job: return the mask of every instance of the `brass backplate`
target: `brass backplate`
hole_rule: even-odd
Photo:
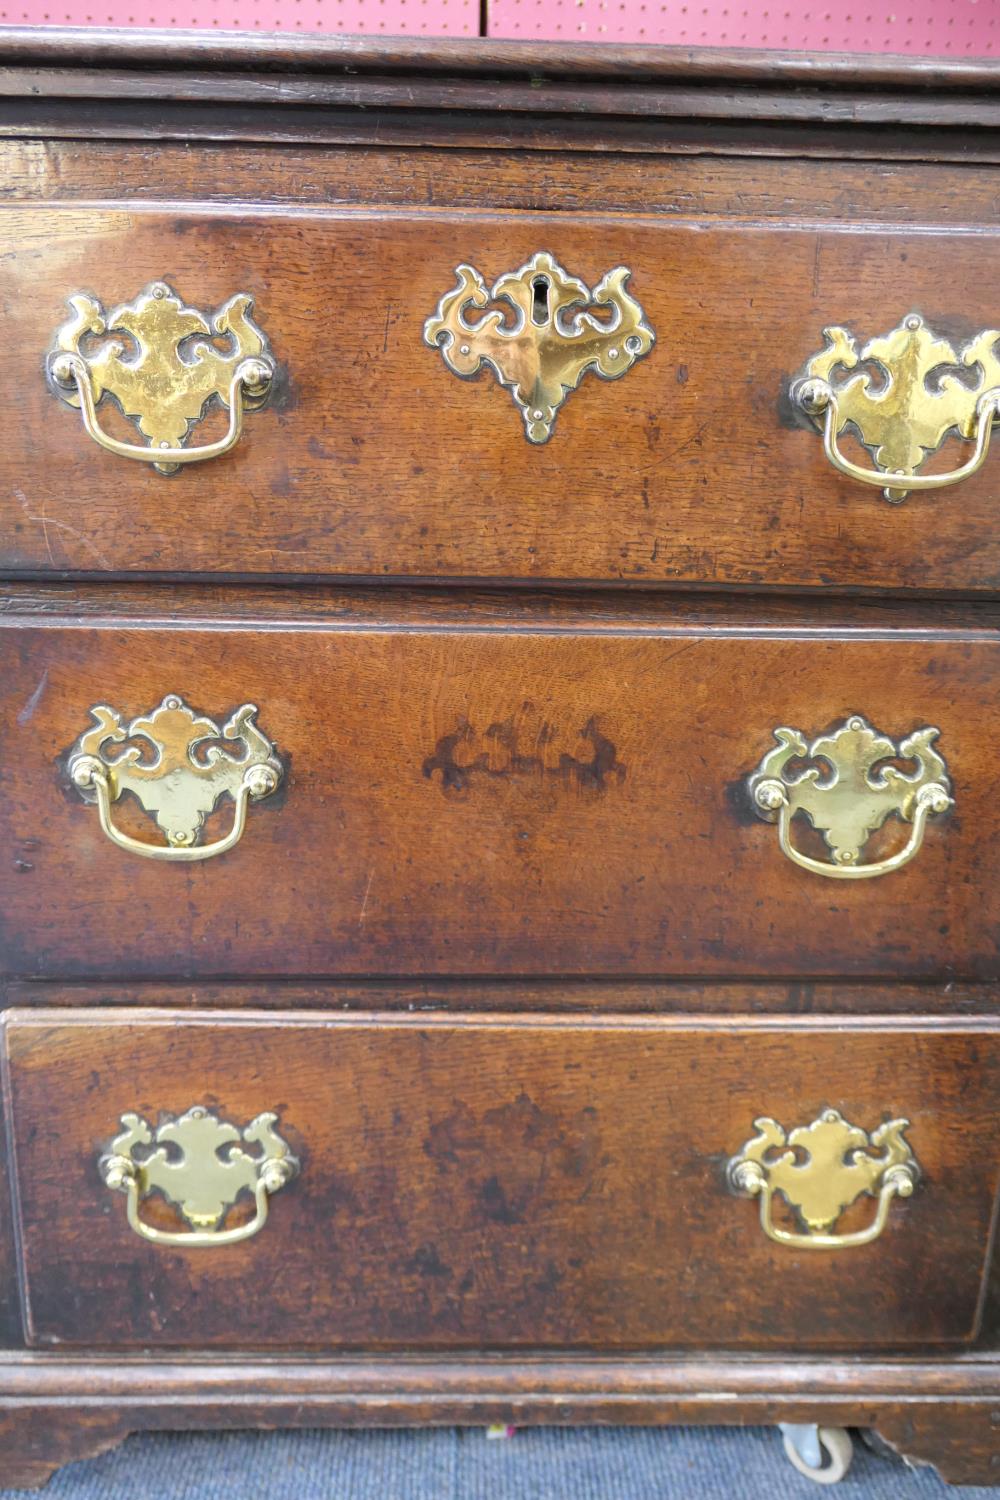
[[[764,1116],[753,1121],[756,1133],[728,1163],[729,1180],[737,1192],[754,1192],[763,1180],[772,1192],[781,1192],[811,1235],[827,1235],[843,1212],[862,1194],[878,1196],[888,1175],[896,1171],[905,1196],[917,1180],[918,1168],[904,1134],[910,1123],[904,1117],[887,1121],[869,1133],[845,1120],[835,1108],[825,1109],[816,1119],[787,1133],[776,1120]]]
[[[201,1106],[194,1106],[179,1118],[167,1117],[155,1128],[135,1112],[121,1115],[122,1130],[99,1160],[101,1173],[107,1186],[130,1194],[132,1227],[147,1238],[168,1243],[211,1244],[238,1237],[256,1229],[266,1219],[266,1197],[288,1182],[298,1171],[298,1163],[276,1129],[277,1116],[272,1112],[262,1113],[241,1130]],[[143,1223],[137,1216],[140,1201],[156,1191],[177,1208],[194,1233],[161,1231]],[[258,1218],[245,1229],[227,1232],[221,1227],[231,1208],[246,1194],[258,1198]],[[246,1145],[259,1148],[253,1155],[241,1148]]]
[[[528,440],[544,444],[550,437],[557,412],[588,370],[609,381],[623,376],[652,346],[656,338],[639,303],[625,290],[631,271],[622,265],[607,272],[592,291],[582,281],[569,275],[550,253],[540,252],[519,269],[501,276],[490,290],[478,270],[464,263],[455,268],[458,281],[423,327],[426,344],[439,348],[448,367],[458,375],[469,379],[487,364],[510,393],[523,418]],[[482,314],[473,322],[467,315],[474,309]],[[600,309],[601,317],[588,309]]]
[[[194,711],[178,695],[167,695],[156,709],[126,724],[120,711],[101,703],[90,710],[96,725],[83,733],[69,755],[69,773],[82,797],[91,803],[98,800],[93,773],[104,774],[112,803],[129,791],[155,820],[172,848],[182,850],[196,845],[205,819],[225,795],[235,800],[248,785],[251,796],[260,797],[275,789],[283,772],[271,743],[255,723],[256,705],[244,703],[224,725]],[[116,754],[108,753],[111,746],[119,747]]]
[[[996,356],[1000,330],[984,330],[960,345],[933,333],[918,314],[912,313],[888,334],[873,337],[863,344],[843,326],[824,328],[825,348],[811,357],[797,386],[806,410],[817,416],[824,408],[824,387],[833,392],[838,405],[837,433],[851,427],[872,456],[879,472],[899,477],[912,476],[951,432],[969,440],[975,436],[981,397],[1000,388],[1000,359]]]
[[[148,440],[150,450],[183,448],[211,401],[228,408],[235,373],[245,371],[241,404],[251,410],[267,402],[274,367],[265,336],[251,316],[253,300],[250,294],[239,291],[211,314],[186,305],[166,282],[155,282],[133,300],[106,312],[100,301],[87,293],[76,293],[67,298],[73,315],[57,330],[48,364],[51,387],[70,406],[81,407],[81,399],[67,355],[83,360],[94,407],[107,394]],[[162,472],[172,472],[176,465],[161,464]],[[105,442],[114,451],[114,439]]]
[[[940,730],[927,726],[896,742],[872,728],[861,715],[853,715],[834,730],[810,741],[798,730],[781,726],[773,731],[778,744],[765,755],[748,782],[757,815],[769,822],[778,822],[783,810],[791,816],[802,813],[823,836],[836,867],[855,867],[870,836],[893,814],[912,823],[918,803],[925,803],[930,813],[940,813],[950,805],[950,782],[945,761],[934,746]],[[896,760],[915,763],[914,771],[899,770]],[[817,761],[790,772],[792,763]]]

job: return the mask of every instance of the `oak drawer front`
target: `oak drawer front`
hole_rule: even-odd
[[[0,567],[25,571],[507,578],[995,590],[1000,580],[1000,537],[995,504],[997,457],[955,488],[909,496],[902,509],[833,470],[807,417],[790,406],[790,382],[824,346],[823,329],[842,324],[864,344],[917,312],[939,336],[958,326],[971,336],[1000,322],[990,290],[997,235],[782,223],[750,225],[699,217],[696,203],[688,221],[618,215],[512,215],[398,210],[261,211],[259,217],[148,209],[18,207],[0,214],[12,422],[0,461]],[[250,295],[278,369],[267,406],[248,416],[232,451],[165,479],[149,465],[102,451],[43,379],[44,358],[75,294],[90,293],[107,312],[166,277],[181,300],[209,317],[237,294]],[[590,289],[620,265],[657,341],[619,380],[586,373],[559,409],[548,442],[528,441],[525,420],[487,367],[472,381],[459,380],[424,338],[424,327],[467,263],[491,286],[545,252]],[[145,442],[106,398],[97,413],[113,436]],[[928,467],[957,467],[970,446],[951,440]],[[189,442],[220,440],[227,425],[218,409]],[[608,376],[632,358],[623,346],[601,364]],[[864,460],[848,435],[844,451]]]
[[[4,1024],[28,1328],[33,1345],[396,1346],[902,1345],[974,1338],[1000,1165],[996,1103],[1000,1049],[996,1023],[783,1023],[502,1017],[286,1017],[13,1011]],[[128,1224],[125,1198],[102,1182],[101,1161],[121,1145],[119,1117],[139,1116],[154,1130],[198,1107],[238,1131],[264,1111],[297,1160],[298,1174],[272,1195],[266,1223],[240,1243],[154,1243]],[[863,1246],[801,1249],[774,1242],[762,1230],[757,1204],[730,1191],[725,1164],[768,1115],[790,1132],[834,1111],[861,1133],[893,1121],[920,1172],[912,1197],[893,1197],[879,1236]],[[139,1222],[169,1235],[192,1229],[157,1187],[138,1205]],[[868,1190],[831,1225],[837,1236],[864,1230],[877,1210]],[[162,1152],[185,1169],[214,1145],[167,1132]],[[220,1223],[227,1232],[251,1215],[240,1201]],[[776,1198],[774,1224],[794,1232],[796,1220]],[[166,1191],[185,1199],[184,1169]]]
[[[351,618],[142,624],[123,618],[0,630],[0,839],[9,856],[0,871],[5,973],[36,978],[370,975],[888,976],[989,979],[997,974],[999,799],[991,724],[999,660],[995,632],[682,624],[681,610],[626,627],[588,625],[583,615],[422,627],[413,613],[391,625]],[[830,879],[797,867],[780,847],[780,829],[757,814],[748,779],[776,749],[776,729],[790,725],[812,739],[860,714],[897,745],[936,726],[953,804],[931,816],[908,865],[876,879]],[[100,756],[122,757],[127,729],[143,721],[155,740],[168,703],[220,732],[229,715],[241,724],[213,750],[229,774],[237,747],[274,771],[270,793],[249,800],[242,837],[220,856],[189,863],[190,850],[166,848],[159,783],[126,791],[109,809],[121,839],[138,838],[165,858],[140,858],[103,831],[93,786],[74,785],[70,752],[103,740]],[[911,849],[916,826],[893,815],[864,843],[863,860]],[[232,785],[194,840],[196,856],[214,856],[232,834]],[[791,839],[824,858],[805,811],[794,817]],[[131,740],[138,758],[155,759],[151,741]]]

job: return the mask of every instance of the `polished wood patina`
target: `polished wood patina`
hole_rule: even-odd
[[[956,349],[1000,322],[992,292],[1000,121],[995,68],[967,62],[87,31],[0,31],[0,233],[8,419],[0,462],[0,1485],[28,1486],[140,1429],[484,1422],[817,1422],[867,1427],[955,1483],[1000,1483],[1000,1269],[996,1260],[1000,797],[996,769],[1000,453],[962,484],[893,503],[833,470],[791,387],[833,324],[868,340],[915,312]],[[277,366],[272,392],[229,453],[169,476],[102,450],[46,382],[46,356],[76,294],[113,308],[161,280],[202,311],[249,295]],[[219,725],[250,704],[281,769],[232,850],[200,862],[152,861],[113,845],[70,757],[100,705],[131,723],[171,694]],[[540,445],[491,373],[457,381],[422,332],[464,262],[491,284],[541,251],[590,287],[621,264],[657,341],[621,380],[585,375]],[[752,802],[748,779],[785,725],[814,740],[858,713],[893,742],[934,726],[953,804],[932,818],[907,868],[872,880],[832,880],[794,867]],[[239,1132],[270,1111],[297,1164],[251,1238],[205,1248],[151,1242],[129,1225],[119,1151],[196,1107]],[[832,1115],[916,1161],[913,1193],[891,1195],[879,1238],[848,1249],[791,1248],[766,1238],[757,1201],[734,1194],[726,1166],[766,1117],[788,1132]],[[138,1206],[147,1228],[184,1233],[183,1213],[154,1190]],[[129,792],[111,809],[124,835],[164,839]],[[895,813],[872,836],[863,858],[887,858],[908,836]],[[871,1224],[877,1186],[834,1217],[839,1234]],[[956,468],[969,451],[953,434],[924,468]],[[135,428],[106,400],[98,411],[110,434],[136,442]],[[247,1164],[227,1228],[250,1223]],[[203,836],[224,837],[234,802],[224,798]],[[823,859],[821,834],[797,818],[803,851]],[[774,1227],[801,1234],[803,1224],[776,1198]],[[227,419],[213,407],[196,440],[219,438]]]

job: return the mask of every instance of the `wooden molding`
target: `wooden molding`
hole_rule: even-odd
[[[933,1464],[950,1483],[996,1483],[1000,1450],[1000,1359],[976,1358],[945,1363],[906,1361],[708,1358],[649,1360],[595,1358],[344,1359],[334,1362],[304,1360],[160,1361],[97,1356],[81,1361],[41,1356],[0,1355],[0,1465],[6,1483],[25,1488],[42,1484],[60,1464],[97,1455],[133,1432],[285,1427],[534,1424],[576,1425],[580,1423],[734,1425],[788,1421],[872,1427],[907,1458]]]

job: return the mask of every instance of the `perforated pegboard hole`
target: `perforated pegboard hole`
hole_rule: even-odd
[[[181,0],[180,4],[153,15],[130,0],[95,6],[94,0],[64,0],[56,6],[49,0],[30,2],[0,11],[0,24],[63,25],[107,25],[121,27],[164,27],[254,31],[299,31],[319,33],[360,33],[394,35],[438,35],[477,36],[480,30],[480,0],[200,0]]]
[[[741,4],[726,0],[710,0],[706,3],[661,3],[657,0],[489,0],[489,31],[491,36],[509,38],[812,50],[915,53],[936,55],[995,56],[1000,52],[1000,28],[996,25],[1000,0],[882,0],[870,0],[843,12],[828,3],[797,8],[772,0]]]
[[[842,11],[828,0],[798,10],[784,0],[688,0],[679,4],[672,0],[488,0],[488,34],[498,38],[816,50],[903,53],[986,58],[1000,55],[1000,0],[889,0],[865,0]],[[325,33],[474,37],[481,32],[480,0],[202,0],[184,0],[177,8],[152,14],[133,0],[60,0],[24,0],[0,12],[0,24],[144,26]]]

